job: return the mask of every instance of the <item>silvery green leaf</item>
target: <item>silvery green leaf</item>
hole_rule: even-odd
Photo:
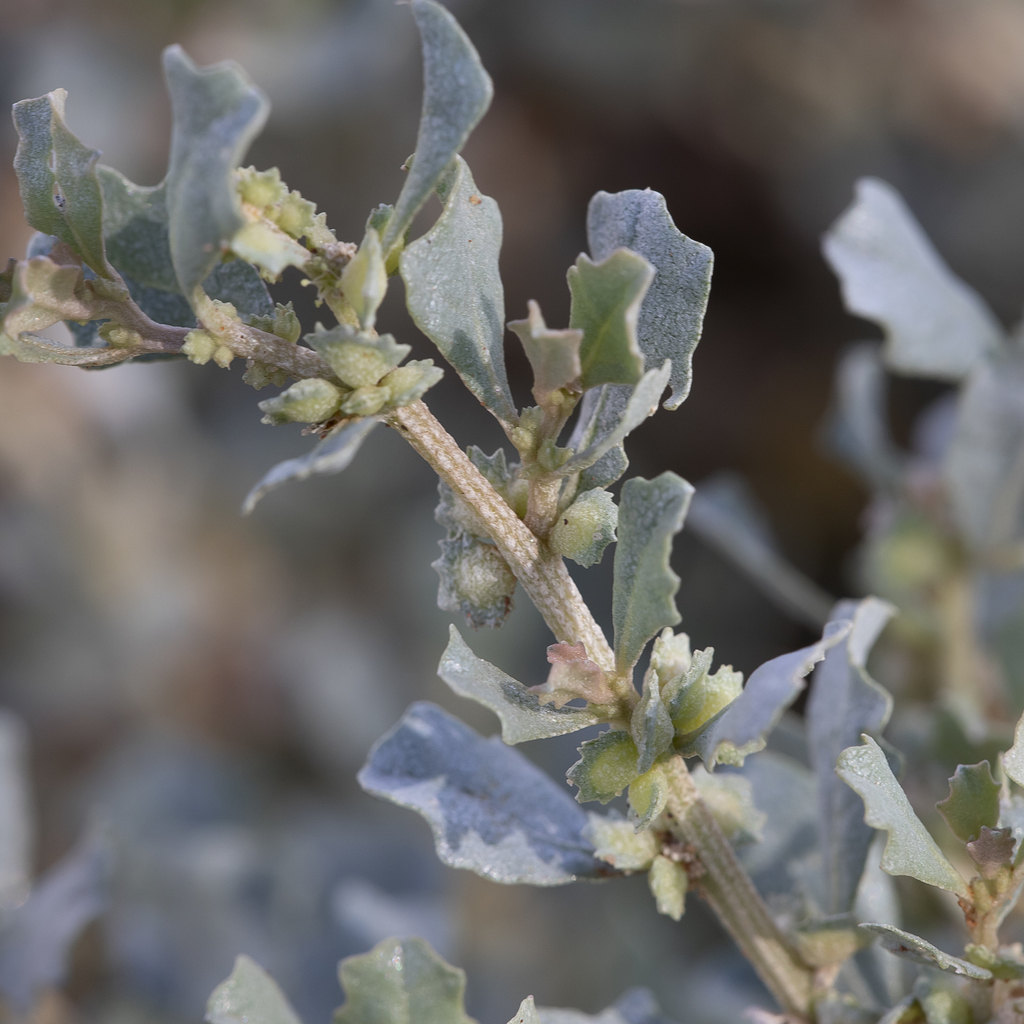
[[[829,446],[876,490],[890,491],[899,486],[903,476],[905,460],[894,444],[889,433],[886,400],[886,379],[879,346],[871,341],[852,345],[843,355],[836,370],[834,390],[826,430]]]
[[[662,690],[656,673],[648,672],[645,677],[641,699],[634,707],[630,725],[630,731],[638,752],[636,770],[638,774],[646,773],[658,757],[670,749],[675,730],[662,696]]]
[[[600,415],[605,406],[611,414],[619,416],[607,433],[603,434],[593,431],[593,440],[585,436],[581,439],[587,446],[568,459],[558,470],[559,475],[567,476],[590,469],[622,443],[626,436],[656,411],[658,401],[666,386],[671,370],[671,363],[667,360],[660,368],[647,371],[630,393],[619,414],[616,401],[623,394],[617,391],[598,401],[596,415]],[[621,464],[625,458],[624,454],[620,457],[613,454],[604,470],[589,476],[581,476],[580,487],[586,489],[606,485],[600,481]]]
[[[407,307],[418,328],[431,339],[459,374],[468,388],[503,424],[513,425],[518,419],[508,386],[504,362],[504,294],[497,262],[502,238],[501,216],[494,200],[478,192],[467,164],[458,156],[438,189],[444,204],[442,214],[431,230],[404,250],[398,264],[405,284]]]
[[[104,255],[103,224],[103,199],[95,167],[101,153],[84,146],[68,129],[64,121],[66,90],[59,89],[42,97],[13,104],[13,116],[19,139],[14,165],[28,222],[38,231],[58,237],[73,248],[99,277],[109,278],[115,277]]]
[[[614,729],[603,733],[591,740],[584,741],[579,748],[580,758],[567,772],[567,779],[578,788],[577,800],[581,803],[596,801],[607,803],[623,792],[639,775],[636,768],[639,753],[629,733],[624,730]]]
[[[823,243],[824,254],[841,281],[844,302],[850,312],[879,324],[887,335],[883,357],[888,367],[896,372],[953,381],[962,379],[986,354],[1000,350],[1004,339],[1002,328],[977,293],[948,269],[895,189],[878,179],[865,177],[857,182],[855,202],[826,233]]]
[[[944,473],[955,517],[966,538],[975,547],[1014,543],[1024,536],[1024,354],[1014,352],[987,360],[975,368],[960,394],[955,433],[946,455]]]
[[[450,628],[450,638],[438,668],[438,675],[459,695],[478,702],[493,711],[501,721],[503,742],[513,745],[524,741],[564,735],[597,723],[602,720],[592,709],[564,706],[557,709],[552,703],[540,704],[537,693],[529,693],[523,685],[493,665],[477,657],[467,645],[453,624]]]
[[[376,945],[370,952],[345,958],[339,965],[339,976],[347,1001],[334,1015],[335,1024],[476,1024],[464,1011],[465,972],[448,964],[421,938],[388,938]]]
[[[415,215],[427,200],[489,106],[494,88],[472,44],[453,16],[441,5],[430,0],[413,0],[411,7],[422,38],[424,77],[423,104],[415,154],[408,175],[382,236],[382,246],[385,256],[404,237]],[[498,323],[503,325],[505,319],[499,314]]]
[[[770,528],[743,479],[732,473],[717,473],[698,484],[687,517],[687,528],[691,528],[705,541],[736,564],[780,607],[799,620],[817,630],[827,621],[834,599],[784,558],[776,549]]]
[[[649,190],[626,190],[613,194],[598,191],[589,203],[587,220],[588,242],[592,258],[600,262],[615,249],[624,246],[645,258],[656,270],[655,276],[641,307],[637,324],[637,339],[648,365],[656,366],[668,359],[672,360],[671,397],[664,403],[667,409],[676,409],[689,393],[692,376],[692,356],[700,337],[710,289],[713,255],[709,248],[688,238],[677,229],[669,213],[663,195]]]
[[[1000,786],[992,777],[990,765],[987,760],[971,766],[957,765],[954,776],[949,779],[950,796],[936,804],[936,808],[943,817],[953,833],[964,842],[981,837],[983,825],[992,830],[997,828],[1000,811]]]
[[[620,385],[607,385],[598,389],[593,389],[585,393],[581,402],[577,421],[567,445],[575,452],[582,452],[612,433],[622,420],[627,405],[634,391],[632,387]],[[608,487],[623,475],[629,464],[622,441],[606,447],[603,454],[590,466],[581,470],[577,490],[583,492],[591,489]]]
[[[489,879],[507,884],[560,885],[585,877],[607,877],[613,869],[593,857],[593,845],[583,837],[588,816],[562,788],[518,752],[505,745],[497,736],[486,740],[435,705],[421,702],[412,705],[397,725],[376,743],[357,778],[366,792],[419,812],[431,826],[439,858],[449,866],[471,870]]]
[[[1015,728],[1014,741],[1011,747],[1002,755],[1002,764],[1005,774],[1013,781],[1024,787],[1024,715],[1022,715]]]
[[[896,779],[881,748],[869,735],[863,734],[863,745],[846,749],[839,757],[836,769],[837,774],[860,795],[865,805],[865,821],[874,828],[886,830],[889,837],[882,855],[882,868],[889,874],[910,876],[970,899],[970,891],[966,882],[947,860],[914,812],[905,794]]]
[[[538,1010],[542,1024],[674,1024],[664,1017],[658,1004],[650,991],[644,988],[635,988],[627,991],[613,1004],[597,1015],[586,1014],[579,1010],[541,1007]]]
[[[338,473],[350,464],[366,437],[379,421],[372,416],[356,420],[344,422],[334,429],[305,455],[279,463],[270,470],[248,494],[242,506],[242,515],[250,514],[262,497],[270,491],[290,482],[305,479],[313,475],[326,475]]]
[[[654,269],[646,260],[627,249],[620,247],[596,264],[581,253],[575,265],[569,268],[567,278],[572,297],[569,328],[583,331],[583,338],[580,350],[580,386],[586,390],[606,384],[636,385],[644,372],[644,358],[636,341],[636,326],[641,303],[654,275]]]
[[[920,965],[980,981],[993,981],[993,972],[962,959],[946,953],[919,937],[888,924],[872,923],[861,923],[859,928],[877,938],[882,946],[889,952]]]
[[[520,339],[534,374],[533,394],[539,403],[544,404],[545,398],[555,391],[577,382],[581,374],[580,349],[584,333],[577,329],[555,330],[547,327],[539,306],[535,301],[529,300],[527,319],[509,322],[508,326]]]
[[[231,975],[214,990],[207,1002],[205,1020],[210,1024],[302,1024],[274,979],[248,956],[240,955],[236,958]]]
[[[32,863],[34,829],[29,790],[27,730],[19,718],[5,710],[0,710],[0,929],[6,921],[8,913],[24,902],[29,891]]]
[[[752,673],[740,695],[718,715],[702,733],[692,741],[692,745],[710,771],[718,761],[740,766],[748,755],[764,748],[767,736],[806,685],[806,677],[817,663],[823,660],[828,650],[845,638],[850,628],[849,621],[827,623],[821,639],[812,645],[769,660]]]
[[[858,602],[842,601],[833,609],[832,623],[852,622],[847,638],[829,651],[815,671],[806,713],[809,751],[817,785],[819,848],[822,856],[827,905],[822,909],[830,915],[850,911],[875,831],[864,822],[863,806],[858,796],[835,775],[835,765],[842,751],[856,743],[863,732],[879,736],[889,720],[893,704],[890,694],[866,674],[865,661],[878,635],[896,611],[892,604],[870,597]]]
[[[543,1024],[532,995],[525,998],[522,1002],[516,1014],[507,1024]]]
[[[619,535],[614,562],[613,608],[614,642],[617,669],[624,673],[635,665],[648,640],[666,626],[674,625],[681,620],[673,599],[679,587],[679,579],[670,567],[672,537],[681,529],[693,491],[692,486],[674,473],[666,472],[649,481],[636,477],[626,482],[621,491],[619,514]]]
[[[251,82],[239,66],[230,61],[199,69],[178,45],[164,51],[164,69],[172,104],[173,130],[166,189],[170,252],[177,280],[184,295],[191,300],[195,289],[202,284],[235,234],[244,226],[244,221],[232,174],[265,122],[270,108],[265,96]]]
[[[0,938],[0,991],[16,1010],[26,1014],[40,991],[60,984],[65,979],[71,947],[83,928],[105,910],[112,855],[107,846],[95,838],[84,843],[49,870],[37,883],[27,901],[11,914]]]

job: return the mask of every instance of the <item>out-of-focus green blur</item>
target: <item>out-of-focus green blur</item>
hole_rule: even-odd
[[[508,1020],[524,996],[596,1012],[631,985],[651,985],[668,1014],[686,1022],[732,1021],[760,993],[755,979],[695,900],[679,926],[657,916],[643,881],[548,891],[504,888],[437,866],[422,821],[361,795],[353,778],[369,747],[412,699],[434,699],[488,734],[497,726],[488,712],[455,699],[433,675],[449,621],[436,607],[435,479],[396,435],[377,430],[348,472],[274,493],[245,521],[236,512],[247,490],[269,466],[309,446],[298,428],[265,427],[240,371],[170,362],[94,371],[0,363],[0,704],[25,718],[31,732],[37,867],[44,870],[98,820],[114,836],[119,859],[111,911],[77,943],[70,985],[48,1007],[54,1023],[198,1020],[206,995],[244,951],[274,972],[308,1024],[323,1024],[340,998],[334,964],[391,933],[419,932],[469,974],[469,1010],[486,1024]],[[817,238],[849,201],[856,177],[877,174],[900,189],[947,261],[1013,325],[1024,295],[1024,1],[1001,0],[450,0],[495,81],[496,100],[464,152],[481,189],[498,199],[506,224],[502,261],[510,319],[536,298],[555,327],[569,314],[565,270],[583,248],[586,204],[593,191],[651,187],[664,194],[678,227],[716,252],[711,301],[687,404],[648,423],[629,440],[633,474],[673,469],[695,483],[722,468],[742,472],[765,507],[784,554],[834,594],[854,591],[850,559],[866,494],[820,447],[819,433],[838,353],[875,330],[846,316]],[[5,104],[66,87],[70,128],[133,181],[156,184],[166,163],[170,115],[158,64],[162,47],[179,41],[198,63],[237,59],[273,102],[271,120],[249,155],[317,203],[341,238],[358,241],[369,208],[396,196],[419,116],[419,46],[408,10],[387,0],[0,0],[0,94]],[[807,636],[724,561],[685,531],[675,550],[684,630],[745,672]],[[526,682],[542,681],[548,635],[524,596],[503,631],[471,637],[478,652]],[[449,372],[427,400],[460,442],[494,450],[499,430]],[[21,255],[28,239],[13,171],[14,129],[0,126],[0,256]],[[435,355],[410,324],[396,278],[377,324],[424,357]],[[898,438],[940,387],[896,380],[890,401]],[[559,777],[574,759],[575,739],[528,745],[527,753]],[[580,576],[600,618],[609,619],[609,563]],[[295,303],[307,331],[321,317],[295,273],[274,294]],[[517,399],[528,399],[528,365],[509,334],[509,370]]]

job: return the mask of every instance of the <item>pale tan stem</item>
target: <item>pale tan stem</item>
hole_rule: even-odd
[[[525,525],[470,460],[421,400],[392,412],[387,421],[402,433],[414,448],[449,486],[469,504],[485,525],[491,538],[558,640],[570,643],[583,643],[590,658],[607,671],[614,672],[614,656],[605,636],[584,602],[561,557],[554,554]]]
[[[674,819],[680,838],[692,846],[704,870],[697,884],[718,918],[753,966],[758,975],[786,1013],[809,1019],[814,981],[813,971],[802,962],[786,942],[746,871],[737,859],[731,846],[701,797],[682,757],[677,755],[666,764],[670,787],[667,809]]]

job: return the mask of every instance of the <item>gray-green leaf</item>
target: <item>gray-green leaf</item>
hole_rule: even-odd
[[[1015,728],[1014,741],[1011,747],[1002,755],[1002,764],[1005,774],[1012,780],[1024,788],[1024,715],[1022,715]]]
[[[839,756],[836,773],[861,796],[865,805],[865,820],[870,826],[889,832],[882,858],[882,869],[893,875],[907,875],[970,899],[970,891],[966,882],[944,856],[917,816],[891,770],[882,749],[869,735],[863,734],[863,745],[849,748]]]
[[[382,941],[368,953],[345,958],[339,965],[339,977],[346,996],[346,1003],[334,1013],[334,1024],[476,1024],[464,1011],[465,972],[449,965],[421,938],[390,938]]]
[[[493,542],[485,538],[461,532],[440,540],[441,556],[430,565],[439,576],[437,605],[441,610],[465,616],[467,622],[474,628],[486,627],[498,628],[505,622],[512,610],[517,581],[511,569]]]
[[[10,712],[0,709],[0,930],[6,920],[7,914],[23,903],[28,893],[31,875],[34,828],[28,782],[28,733],[22,721]]]
[[[580,405],[578,418],[567,445],[575,452],[581,453],[614,431],[622,419],[628,403],[634,391],[632,387],[620,385],[608,385],[586,392]],[[608,487],[623,475],[629,464],[623,444],[619,442],[608,446],[592,465],[581,469],[577,490],[581,492],[597,488]]]
[[[819,847],[821,851],[827,900],[825,913],[838,914],[851,911],[874,832],[864,821],[863,806],[858,796],[834,774],[840,752],[856,743],[863,732],[879,736],[889,720],[893,703],[890,694],[866,674],[865,661],[878,635],[895,612],[895,607],[874,597],[859,602],[841,601],[832,612],[832,623],[853,622],[846,639],[828,651],[823,662],[816,668],[807,707],[808,745],[817,787]]]
[[[982,835],[982,825],[994,830],[998,824],[1000,809],[1000,786],[992,777],[990,765],[987,760],[971,766],[957,765],[954,776],[949,779],[950,795],[945,799],[937,803],[936,807],[954,834],[965,843]]]
[[[564,706],[557,708],[551,703],[541,704],[536,693],[529,693],[523,685],[493,665],[476,657],[453,624],[450,628],[450,639],[439,665],[438,674],[457,694],[475,701],[492,710],[501,721],[503,742],[510,744],[567,734],[597,723],[602,719],[590,709]]]
[[[242,515],[249,515],[263,496],[286,483],[305,479],[313,475],[326,475],[338,473],[349,465],[369,433],[380,422],[376,417],[367,417],[353,421],[345,422],[338,426],[305,455],[279,463],[270,470],[248,494],[242,506]]]
[[[551,393],[578,381],[581,373],[580,348],[583,338],[583,332],[577,329],[555,330],[547,327],[539,306],[535,301],[530,300],[528,306],[528,319],[509,322],[508,327],[519,336],[534,374],[533,392],[536,399],[542,405]]]
[[[619,535],[614,562],[613,619],[617,670],[624,673],[635,665],[647,641],[664,627],[677,624],[681,619],[673,601],[679,586],[679,579],[670,567],[672,537],[681,529],[693,490],[692,486],[674,473],[666,472],[650,481],[639,478],[630,479],[622,488],[619,513]]]
[[[178,45],[164,51],[164,68],[172,103],[173,131],[166,187],[166,203],[169,220],[169,243],[174,269],[183,294],[190,299],[220,259],[224,249],[245,222],[231,175],[264,125],[270,104],[236,63],[226,62],[199,69]]]
[[[494,88],[472,44],[453,16],[441,5],[430,0],[412,0],[412,10],[421,34],[424,71],[424,97],[416,149],[411,168],[383,234],[382,245],[385,255],[403,238],[415,215],[429,197],[456,154],[460,152],[468,137],[489,106]]]
[[[675,730],[662,696],[661,686],[657,674],[649,671],[644,680],[642,697],[634,708],[630,725],[630,731],[638,752],[636,770],[638,774],[646,773],[658,757],[670,749]]]
[[[861,923],[858,928],[878,938],[881,946],[889,952],[920,965],[949,973],[982,981],[993,981],[992,972],[967,961],[946,953],[919,937],[888,924],[872,923]]]
[[[611,386],[587,393],[599,395],[590,429],[585,429],[578,437],[575,431],[572,439],[585,446],[570,458],[557,470],[562,477],[581,472],[580,488],[584,490],[604,486],[618,478],[628,464],[624,454],[616,454],[626,436],[656,411],[659,398],[664,391],[671,373],[671,363],[667,359],[661,367],[646,372],[634,388]],[[601,429],[606,423],[609,428],[607,434]],[[595,471],[588,475],[585,471],[592,467]]]
[[[654,269],[642,256],[620,247],[596,264],[582,253],[567,274],[571,295],[570,328],[583,331],[583,341],[580,349],[581,385],[584,390],[607,384],[635,385],[644,372],[644,358],[636,340],[636,327],[641,303],[654,275]]]
[[[985,355],[1003,347],[1003,331],[978,294],[948,269],[895,189],[876,178],[864,178],[857,181],[855,202],[837,221],[823,239],[824,254],[840,279],[847,310],[879,324],[886,333],[885,362],[894,372],[958,381]]]
[[[438,189],[445,206],[440,217],[429,232],[405,249],[398,264],[405,284],[407,306],[415,323],[434,343],[459,374],[468,388],[504,425],[512,426],[518,419],[508,386],[504,362],[504,295],[498,265],[502,234],[501,216],[494,200],[479,193],[466,163],[458,156]]]
[[[590,202],[587,220],[588,242],[592,258],[597,261],[605,259],[613,250],[624,246],[645,258],[656,270],[655,276],[641,307],[636,330],[637,340],[649,366],[660,365],[667,358],[672,360],[671,397],[664,403],[667,409],[676,409],[689,393],[692,377],[692,356],[700,337],[710,289],[713,255],[710,249],[679,232],[671,218],[663,195],[648,189],[613,193],[597,192]]]
[[[266,971],[246,955],[239,955],[236,959],[231,975],[214,990],[207,1003],[205,1019],[210,1024],[302,1024],[279,987]]]
[[[849,621],[827,623],[821,639],[812,645],[770,660],[763,664],[752,673],[740,695],[718,715],[691,744],[710,771],[718,761],[741,766],[747,755],[763,749],[768,735],[805,686],[806,677],[817,663],[824,659],[826,652],[846,636],[850,628]]]
[[[562,885],[583,877],[606,877],[614,871],[593,856],[593,844],[582,835],[588,823],[587,815],[560,786],[518,752],[505,745],[497,736],[487,740],[435,705],[421,702],[412,705],[398,724],[375,744],[358,778],[365,791],[420,813],[431,826],[439,859],[450,866],[471,870],[494,881],[510,884]]]
[[[109,279],[115,276],[104,254],[103,229],[103,198],[95,169],[100,152],[86,147],[69,131],[64,121],[66,90],[58,89],[46,96],[13,104],[13,116],[20,140],[14,162],[28,223],[37,230],[60,238],[74,249],[98,276]]]

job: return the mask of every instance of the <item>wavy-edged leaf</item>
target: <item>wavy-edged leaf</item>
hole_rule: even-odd
[[[571,295],[570,328],[583,331],[583,338],[580,350],[580,384],[585,391],[605,384],[636,385],[644,372],[644,358],[636,340],[636,328],[641,304],[654,275],[654,269],[644,258],[626,248],[619,248],[598,263],[581,253],[567,275]]]
[[[424,97],[416,149],[410,170],[383,234],[382,244],[385,255],[403,238],[415,215],[429,197],[454,157],[460,152],[468,137],[489,106],[493,93],[493,85],[471,42],[455,19],[443,6],[430,0],[413,0],[411,7],[421,35],[424,73]]]
[[[28,760],[28,734],[24,723],[11,712],[0,709],[0,927],[4,925],[8,913],[23,903],[28,894],[32,863],[34,826],[29,793]]]
[[[861,799],[834,772],[841,751],[856,744],[863,732],[879,736],[890,718],[893,704],[892,697],[865,672],[866,659],[879,634],[896,611],[892,605],[871,596],[859,602],[845,601],[836,604],[830,621],[853,623],[845,640],[828,651],[823,662],[816,668],[807,705],[808,746],[817,788],[819,848],[822,856],[827,905],[822,909],[829,914],[839,914],[851,910],[875,830],[865,823]]]
[[[640,774],[637,770],[638,751],[630,734],[623,730],[609,730],[593,739],[585,741],[579,748],[580,758],[567,772],[567,779],[579,789],[576,799],[581,803],[596,801],[607,803],[623,792]]]
[[[612,454],[628,434],[656,412],[658,401],[667,384],[671,370],[671,363],[667,360],[660,368],[647,371],[629,394],[619,413],[617,401],[622,395],[622,391],[612,394],[600,411],[607,410],[610,417],[617,416],[606,434],[593,433],[592,440],[584,434],[580,440],[587,446],[570,457],[558,470],[559,475],[568,476],[594,467],[596,472],[581,476],[579,488],[606,486],[600,481],[621,464],[624,472],[624,457]],[[597,464],[608,455],[612,456],[604,470],[597,471]]]
[[[334,1014],[334,1024],[476,1024],[464,1010],[465,974],[461,969],[450,966],[422,938],[388,938],[377,944],[370,952],[345,958],[339,965],[339,976],[347,1001]]]
[[[948,269],[895,188],[878,179],[864,177],[857,182],[855,202],[828,231],[823,242],[824,254],[840,280],[847,310],[879,324],[887,335],[884,356],[887,366],[896,372],[953,381],[962,379],[982,357],[1003,347],[1003,333],[996,319],[977,293]]]
[[[644,680],[642,696],[634,708],[630,724],[630,731],[638,752],[636,771],[642,774],[648,771],[658,757],[670,749],[675,729],[662,695],[662,689],[656,672],[648,672]]]
[[[581,402],[577,421],[568,442],[568,447],[579,454],[599,443],[614,431],[623,419],[626,408],[634,391],[632,387],[620,385],[607,385],[598,389],[593,389],[585,393]],[[609,445],[603,447],[603,453],[589,465],[581,469],[577,490],[583,492],[591,489],[608,487],[623,475],[629,464],[622,441],[614,441]]]
[[[592,705],[610,705],[616,701],[616,694],[609,684],[608,676],[603,669],[589,658],[584,643],[571,644],[560,642],[547,647],[547,660],[551,666],[546,683],[529,688],[528,692],[537,694],[543,703],[549,703],[560,709],[574,699],[582,699]]]
[[[863,745],[846,749],[839,757],[835,773],[862,797],[865,805],[865,821],[874,828],[888,832],[888,839],[882,855],[882,869],[893,875],[907,875],[970,899],[970,891],[966,882],[944,856],[915,813],[893,773],[881,748],[869,735],[863,734]]]
[[[58,237],[73,248],[98,276],[109,279],[115,276],[104,254],[103,227],[103,197],[97,177],[96,166],[100,153],[85,146],[68,130],[64,120],[66,90],[59,89],[42,97],[13,104],[13,118],[20,138],[14,164],[28,223],[38,231]]]
[[[511,569],[491,540],[464,533],[440,540],[441,556],[430,565],[439,576],[437,604],[441,610],[462,615],[473,628],[498,628],[505,622],[512,610],[517,581]]]
[[[504,363],[504,296],[498,264],[502,235],[501,215],[494,200],[478,192],[466,162],[459,156],[437,189],[445,205],[440,217],[428,233],[405,248],[398,264],[406,287],[406,304],[416,325],[432,341],[459,374],[469,389],[504,425],[512,426],[518,419],[509,390]]]
[[[547,327],[539,306],[533,299],[528,302],[528,318],[509,322],[508,326],[520,339],[534,374],[533,392],[537,401],[543,405],[552,392],[578,382],[581,374],[580,347],[583,340],[583,332],[578,329],[555,330]]]
[[[619,535],[614,562],[613,619],[617,669],[624,673],[635,665],[647,641],[666,626],[673,626],[681,620],[673,599],[679,587],[679,579],[669,566],[672,538],[681,528],[693,490],[692,486],[674,473],[666,472],[649,481],[642,478],[631,478],[622,488],[619,512]]]
[[[175,273],[183,294],[191,300],[195,289],[200,286],[220,259],[229,242],[245,223],[232,175],[265,122],[270,109],[267,99],[235,62],[225,62],[199,69],[178,45],[164,50],[164,69],[172,104],[173,130],[166,189],[170,250]]]
[[[305,455],[279,463],[270,470],[248,494],[242,506],[242,515],[249,515],[259,501],[269,492],[287,483],[305,479],[313,475],[326,475],[338,473],[350,464],[369,433],[381,421],[373,416],[345,422],[334,429],[310,451]]]
[[[1024,537],[1024,354],[1012,352],[985,361],[973,371],[959,396],[955,432],[947,452],[943,469],[955,517],[966,537],[976,547],[1014,543]]]
[[[364,791],[420,813],[431,826],[439,858],[449,866],[471,870],[493,881],[510,884],[561,885],[584,877],[606,877],[612,869],[593,857],[593,846],[583,835],[588,816],[560,786],[518,752],[495,737],[487,740],[435,705],[420,701],[411,706],[398,724],[375,744],[358,778]]]
[[[1000,811],[1000,786],[992,777],[990,763],[986,760],[974,765],[957,765],[954,776],[949,779],[950,796],[936,804],[936,808],[942,816],[953,833],[964,842],[981,837],[983,825],[991,830],[997,827]]]
[[[34,888],[27,901],[12,914],[0,939],[0,991],[19,1012],[27,1013],[40,990],[60,985],[66,975],[71,947],[83,928],[105,909],[112,856],[104,841],[94,838],[86,841],[47,872]]]
[[[809,646],[772,659],[758,667],[751,675],[739,696],[710,722],[699,735],[691,740],[692,748],[701,758],[709,771],[719,762],[741,766],[747,755],[763,749],[767,736],[806,685],[806,677],[817,663],[823,660],[828,650],[845,638],[851,626],[848,621],[828,623],[820,640]]]
[[[214,989],[207,1003],[205,1019],[209,1024],[302,1024],[280,988],[267,972],[248,956],[238,955],[228,978]]]
[[[23,333],[43,330],[64,319],[88,320],[93,312],[93,305],[77,293],[83,278],[81,268],[76,265],[63,265],[41,255],[18,264],[14,269],[11,296],[4,313],[3,328],[11,338],[17,338]]]
[[[991,971],[959,958],[946,953],[919,937],[888,924],[872,923],[861,923],[859,928],[877,938],[881,946],[891,953],[920,965],[980,981],[992,981],[994,976]]]
[[[665,403],[665,409],[676,409],[688,395],[692,378],[692,356],[700,337],[710,289],[713,255],[710,249],[682,234],[674,224],[662,195],[649,189],[625,191],[613,194],[598,191],[589,204],[587,221],[588,243],[592,259],[601,261],[617,248],[625,247],[645,258],[655,269],[655,275],[641,307],[636,330],[637,340],[649,366],[660,365],[666,358],[672,361],[671,396]]]
[[[501,721],[503,742],[510,744],[567,734],[600,722],[602,717],[589,708],[556,707],[551,703],[541,704],[538,696],[495,666],[477,657],[468,646],[453,624],[450,628],[450,638],[438,668],[438,675],[459,695],[478,702],[493,711]]]
[[[1015,840],[1012,827],[1008,826],[1000,829],[995,829],[981,824],[977,838],[967,842],[966,847],[971,859],[980,867],[982,876],[988,879],[995,877],[1001,867],[1011,867]]]
[[[658,761],[630,782],[628,789],[629,816],[635,827],[639,830],[650,828],[654,821],[665,809],[671,784],[665,773],[663,763]]]

